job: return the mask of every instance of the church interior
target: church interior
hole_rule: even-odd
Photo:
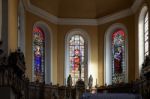
[[[1,99],[150,99],[150,24],[150,0],[0,0],[0,97],[4,97]]]

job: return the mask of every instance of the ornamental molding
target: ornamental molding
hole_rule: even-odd
[[[72,18],[60,18],[49,13],[44,10],[39,8],[40,7],[35,6],[30,3],[30,0],[23,0],[24,5],[26,10],[44,19],[45,19],[54,24],[61,25],[93,25],[95,26],[103,24],[114,21],[118,19],[120,19],[131,15],[137,12],[138,8],[139,8],[143,1],[144,0],[135,0],[135,1],[131,7],[129,8],[116,13],[102,17],[95,19],[88,19]]]

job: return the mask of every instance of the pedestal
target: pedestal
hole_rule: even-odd
[[[80,98],[84,92],[85,90],[85,84],[83,80],[81,79],[79,79],[76,83],[76,99],[80,99]]]

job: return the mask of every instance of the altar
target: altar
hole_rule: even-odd
[[[88,93],[84,93],[81,98],[82,99],[142,99],[142,96],[138,94],[134,94],[122,93],[100,93],[94,94]]]

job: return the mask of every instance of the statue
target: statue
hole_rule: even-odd
[[[21,64],[25,65],[25,60],[24,55],[20,48],[18,48],[16,52],[19,54],[18,57],[18,59],[23,63]]]
[[[89,78],[89,84],[88,82],[89,88],[90,89],[91,89],[93,84],[93,78],[91,74]]]
[[[67,86],[72,86],[72,78],[70,74],[69,75],[67,81]]]

